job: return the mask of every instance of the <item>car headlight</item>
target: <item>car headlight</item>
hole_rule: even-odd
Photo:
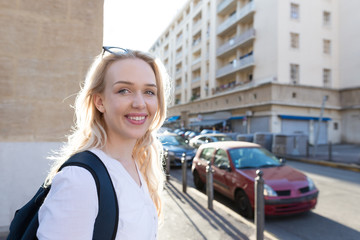
[[[273,197],[277,196],[277,194],[271,187],[266,184],[264,184],[264,196],[273,196]]]
[[[315,189],[315,185],[311,178],[307,177],[307,179],[309,190],[310,191]]]

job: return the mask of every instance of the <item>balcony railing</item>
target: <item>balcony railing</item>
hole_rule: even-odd
[[[235,1],[233,0],[226,0],[222,1],[222,2],[218,4],[217,8],[217,12],[220,13],[222,11],[233,2]]]
[[[196,58],[196,59],[192,61],[192,66],[200,62],[201,61],[201,57],[200,57]]]
[[[192,79],[192,83],[193,83],[197,82],[201,80],[201,77],[200,76]]]
[[[216,77],[219,78],[232,73],[238,71],[247,67],[254,64],[254,59],[253,55],[249,55],[249,56],[242,58],[241,60],[233,61],[233,63],[227,65],[217,70]]]
[[[221,55],[239,46],[249,40],[255,37],[255,30],[253,29],[249,29],[242,34],[236,37],[231,39],[227,42],[218,48],[217,52],[217,56]]]
[[[182,35],[180,36],[176,39],[176,46],[182,43],[183,36]]]
[[[198,11],[201,7],[202,5],[202,1],[200,1],[194,6],[193,11],[194,13]]]
[[[201,25],[201,19],[199,20],[193,25],[192,29],[193,33],[199,32],[197,31],[200,29]]]
[[[249,3],[242,8],[240,9],[241,10],[227,19],[221,24],[219,26],[217,31],[219,35],[221,33],[240,20],[246,16],[251,12],[255,10],[255,6],[253,1]]]
[[[178,53],[180,54],[177,54],[175,58],[175,62],[177,62],[182,59],[182,53]]]

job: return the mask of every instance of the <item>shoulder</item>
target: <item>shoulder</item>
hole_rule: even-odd
[[[90,239],[92,234],[94,224],[98,211],[98,201],[96,185],[93,177],[89,171],[81,167],[75,166],[67,166],[57,173],[53,179],[50,191],[39,211],[39,228],[37,234],[39,238],[50,239],[67,239],[71,238],[80,239]]]

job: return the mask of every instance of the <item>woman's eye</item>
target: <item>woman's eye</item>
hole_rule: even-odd
[[[118,92],[118,93],[123,94],[129,93],[129,90],[127,89],[120,89]]]
[[[153,91],[149,90],[145,92],[147,93],[145,94],[151,95],[155,95],[157,94]]]

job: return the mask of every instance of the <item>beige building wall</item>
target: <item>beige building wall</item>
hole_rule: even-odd
[[[254,23],[255,35],[254,50],[255,48],[254,54],[255,62],[256,66],[254,71],[255,81],[262,80],[277,81],[278,77],[278,69],[280,65],[278,56],[281,45],[279,45],[278,36],[279,29],[278,22],[279,9],[278,7],[277,0],[260,0],[255,2],[256,14],[255,12]],[[265,26],[264,22],[268,23]]]
[[[360,48],[359,41],[360,37],[359,24],[359,14],[357,10],[360,8],[360,1],[347,0],[339,1],[338,7],[339,11],[339,25],[342,27],[339,27],[339,41],[340,45],[339,54],[339,61],[340,77],[341,81],[340,88],[351,88],[360,86],[359,64]]]
[[[0,0],[0,119],[0,231],[7,229],[15,211],[31,197],[44,180],[50,163],[46,158],[52,151],[58,149],[68,133],[73,122],[73,109],[69,106],[74,103],[75,96],[91,62],[95,56],[101,52],[103,36],[103,1],[91,0],[40,1],[36,0],[22,1],[14,1]]]

